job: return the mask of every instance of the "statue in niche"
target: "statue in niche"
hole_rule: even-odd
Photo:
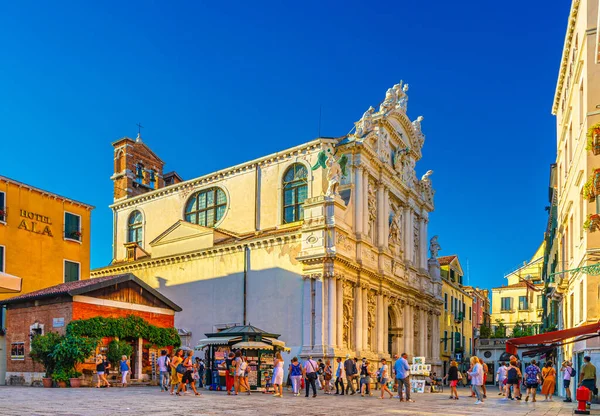
[[[344,300],[343,313],[344,320],[343,329],[343,347],[350,349],[351,347],[351,334],[352,336],[351,330],[353,322],[352,321],[352,316],[351,312],[352,308],[352,301],[349,299]]]
[[[392,158],[392,165],[395,170],[400,173],[402,170],[404,162],[404,159],[406,156],[410,151],[409,147],[402,148],[398,147],[393,151]]]
[[[388,133],[382,128],[380,128],[377,134],[377,149],[380,160],[388,163],[391,158],[391,152]]]
[[[356,124],[356,136],[360,138],[364,136],[372,130],[372,126],[373,124],[372,120],[372,116],[375,110],[371,105],[368,110],[364,113],[362,117]]]
[[[431,256],[430,258],[433,259],[437,259],[438,255],[438,253],[441,249],[441,247],[438,242],[438,237],[436,234],[435,236],[431,238],[429,248]]]
[[[376,312],[376,302],[375,298],[372,293],[369,293],[368,298],[368,314],[367,318],[368,324],[367,339],[368,348],[372,350],[373,342],[372,344],[373,338],[373,333],[374,333],[376,318],[375,320]]]
[[[420,334],[419,327],[420,321],[419,314],[419,310],[415,308],[413,317],[414,321],[414,328],[413,332],[414,338],[414,349],[415,355],[420,354],[420,345],[419,332]]]
[[[373,241],[375,237],[374,232],[375,224],[377,217],[377,200],[375,188],[373,183],[369,180],[368,191],[368,206],[369,224],[369,228],[368,235]]]
[[[414,171],[415,165],[415,160],[409,156],[404,159],[403,168],[403,172],[402,177],[403,181],[409,188],[413,188],[416,180],[415,169]]]
[[[389,228],[389,243],[392,244],[400,245],[401,239],[401,229],[402,225],[401,220],[401,215],[402,215],[400,210],[395,210],[392,215],[390,219]]]
[[[419,257],[420,237],[420,233],[419,226],[418,222],[415,221],[413,225],[413,264],[416,265],[418,264]]]

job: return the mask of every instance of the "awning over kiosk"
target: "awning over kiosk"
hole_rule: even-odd
[[[248,341],[246,342],[240,342],[233,345],[232,348],[239,349],[259,349],[272,350],[273,346],[269,344],[263,342],[253,341]]]
[[[205,347],[211,345],[229,345],[230,342],[234,341],[238,341],[242,339],[242,337],[236,337],[230,336],[232,337],[217,337],[202,339],[198,342],[198,344],[195,348],[196,350],[200,350]]]
[[[557,331],[525,337],[508,339],[506,342],[506,352],[510,354],[516,354],[518,349],[521,348],[538,349],[543,346],[550,347],[556,347],[568,343],[563,341],[578,337],[582,337],[585,339],[600,336],[600,321],[596,323]]]
[[[0,293],[16,293],[21,292],[22,288],[22,279],[16,276],[11,275],[0,271]]]

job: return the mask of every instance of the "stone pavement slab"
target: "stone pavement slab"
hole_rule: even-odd
[[[203,391],[200,397],[189,395],[179,397],[160,392],[158,388],[143,387],[135,388],[122,388],[114,387],[107,389],[86,388],[72,389],[17,387],[1,386],[0,391],[0,416],[65,416],[94,415],[153,416],[230,415],[242,416],[247,415],[339,415],[348,416],[352,414],[385,416],[404,415],[427,416],[434,415],[455,416],[474,415],[481,416],[505,414],[512,416],[524,415],[533,416],[571,415],[575,405],[564,403],[558,399],[553,402],[526,403],[517,401],[503,400],[497,396],[491,397],[481,406],[474,405],[474,399],[467,397],[468,390],[459,390],[464,396],[459,401],[449,400],[447,393],[425,394],[415,394],[416,403],[401,403],[396,399],[378,399],[377,392],[372,397],[350,396],[329,396],[321,394],[316,398],[295,397],[285,391],[283,399],[260,393],[250,395],[228,396],[222,392]],[[593,406],[593,414],[600,415],[600,406]]]

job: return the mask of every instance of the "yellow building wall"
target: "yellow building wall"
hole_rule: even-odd
[[[90,247],[91,213],[93,207],[33,188],[15,181],[0,177],[0,192],[5,192],[6,222],[0,222],[0,245],[4,247],[5,266],[4,272],[22,278],[22,294],[53,286],[64,282],[64,259],[80,263],[80,279],[88,279],[90,275]],[[66,211],[81,216],[81,242],[68,240],[63,237],[64,223],[64,215]],[[15,296],[15,294],[0,294],[0,300]]]
[[[441,343],[440,350],[440,354],[442,361],[449,361],[453,358],[454,344],[454,339],[449,339],[445,342],[443,338],[452,338],[453,334],[457,332],[461,335],[461,346],[462,344],[462,336],[464,336],[465,340],[463,357],[468,357],[473,354],[473,332],[472,313],[473,301],[470,295],[463,290],[457,285],[443,279],[442,292],[442,298],[447,300],[447,304],[442,305],[442,313],[440,317],[440,337]],[[454,298],[459,299],[465,306],[465,316],[460,324],[455,323],[455,312],[453,311],[452,300]],[[442,270],[446,267],[442,265]]]

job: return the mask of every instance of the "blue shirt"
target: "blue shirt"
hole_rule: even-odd
[[[526,376],[526,382],[530,384],[538,383],[538,377],[537,377],[540,372],[540,370],[537,366],[533,365],[529,365],[525,370]]]
[[[402,357],[395,361],[394,368],[397,380],[398,379],[404,379],[409,375],[408,372],[410,371],[410,367],[408,364],[407,360]]]
[[[301,376],[302,374],[302,369],[300,364],[294,365],[296,364],[292,364],[291,369],[291,376]]]
[[[126,360],[124,361],[120,361],[120,369],[123,373],[123,371],[128,371],[129,369],[129,365],[128,367],[127,362]]]
[[[341,377],[341,373],[342,365],[343,365],[341,361],[338,363],[338,367],[336,371],[336,377],[339,378]]]

